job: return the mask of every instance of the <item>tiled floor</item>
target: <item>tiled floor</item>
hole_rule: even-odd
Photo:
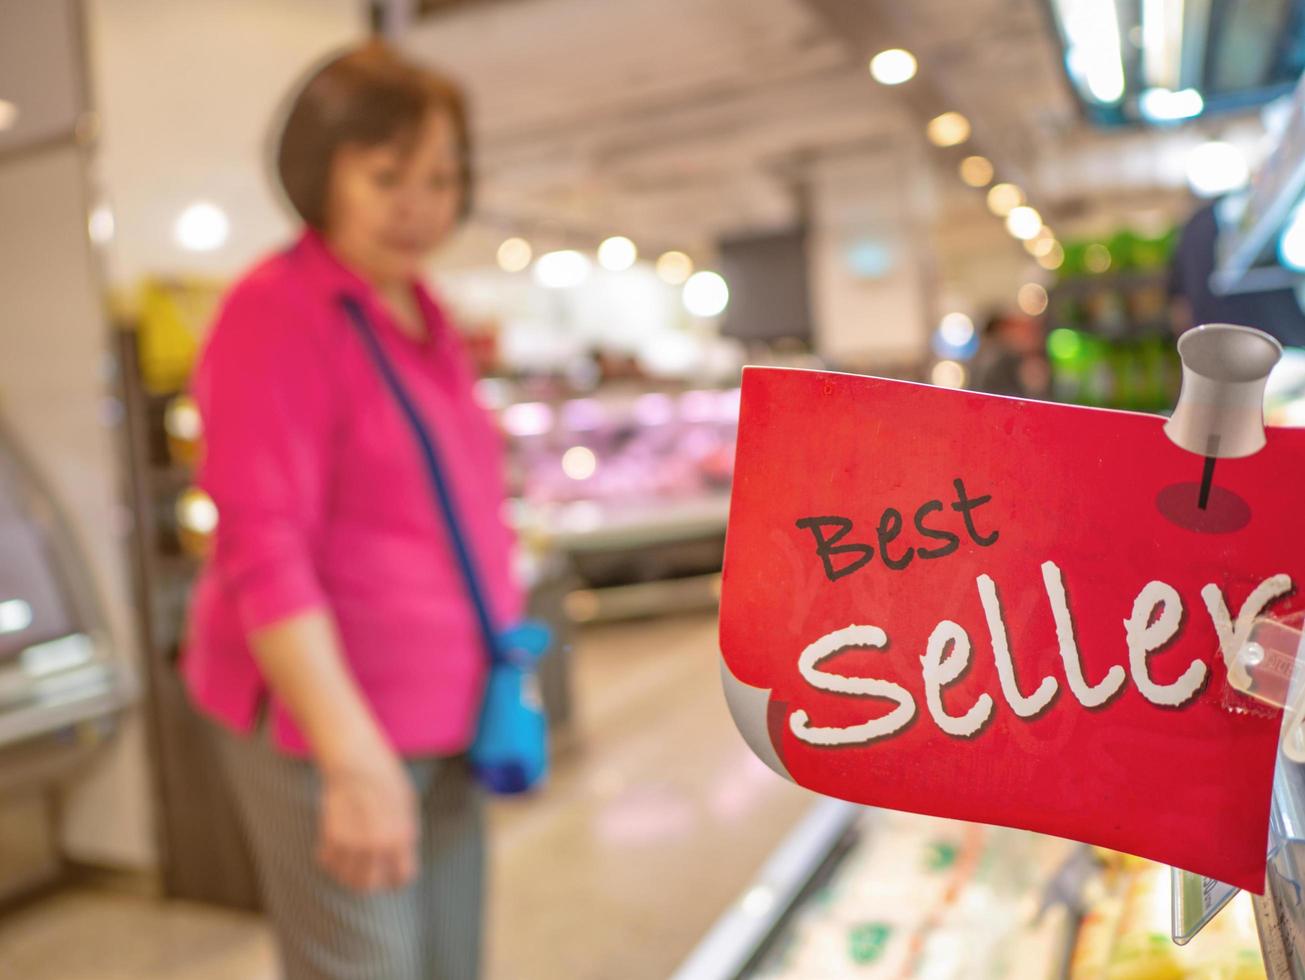
[[[576,666],[577,737],[542,797],[496,804],[492,817],[494,852],[490,907],[490,980],[637,980],[667,977],[812,801],[757,762],[734,731],[719,691],[714,616],[697,616],[589,628],[579,639]],[[46,980],[271,980],[277,976],[270,938],[257,918],[121,892],[79,888],[0,918],[0,977]]]

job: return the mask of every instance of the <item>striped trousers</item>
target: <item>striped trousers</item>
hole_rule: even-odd
[[[417,877],[403,889],[365,894],[341,886],[318,865],[315,858],[321,780],[314,764],[279,753],[261,732],[246,737],[209,722],[256,868],[265,909],[276,935],[285,980],[474,980],[480,973],[484,860],[484,822],[481,793],[461,759],[419,758],[404,761],[420,801],[420,848]]]

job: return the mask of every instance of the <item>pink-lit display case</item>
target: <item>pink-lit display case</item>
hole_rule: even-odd
[[[561,560],[572,584],[565,606],[572,621],[625,617],[713,604],[717,598],[737,426],[739,395],[737,387],[658,390],[638,383],[610,384],[580,397],[492,382],[481,382],[481,400],[496,412],[508,443],[510,516],[529,552]]]
[[[724,531],[738,414],[738,388],[671,392],[625,389],[574,398],[514,402],[500,406],[499,417],[509,443],[509,478],[517,525],[539,531],[567,548],[626,543],[637,545]]]

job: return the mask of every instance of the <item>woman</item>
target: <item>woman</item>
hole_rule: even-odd
[[[460,755],[470,743],[481,703],[485,655],[413,435],[340,301],[355,300],[436,439],[497,620],[511,623],[520,616],[521,596],[510,575],[511,536],[502,521],[501,445],[489,417],[473,402],[470,366],[442,308],[418,280],[422,262],[451,232],[470,204],[470,150],[464,102],[456,87],[375,42],[326,63],[302,86],[286,117],[276,157],[280,183],[306,228],[293,246],[256,264],[230,291],[208,340],[193,382],[206,430],[200,482],[220,511],[214,549],[195,590],[183,672],[192,701],[210,720],[246,832],[288,978],[464,978],[477,976],[481,934],[482,824],[480,801]]]

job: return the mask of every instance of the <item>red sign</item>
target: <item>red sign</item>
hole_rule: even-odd
[[[858,803],[1034,830],[1130,852],[1262,892],[1279,713],[1229,688],[1221,648],[1232,654],[1258,612],[1298,610],[1305,576],[1305,430],[1269,429],[1267,448],[1249,458],[1220,461],[1207,508],[1196,505],[1203,461],[1167,440],[1159,417],[1033,402],[832,373],[755,368],[745,370],[719,629],[731,709],[757,754],[805,788]]]

